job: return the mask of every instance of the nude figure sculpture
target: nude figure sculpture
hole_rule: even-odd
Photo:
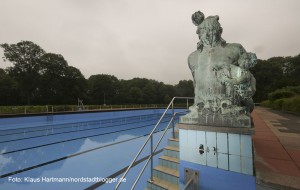
[[[192,21],[197,27],[197,33],[199,37],[199,41],[197,44],[197,50],[191,53],[188,57],[188,65],[193,76],[195,97],[194,104],[189,108],[190,112],[187,115],[180,117],[180,123],[205,125],[214,126],[239,127],[251,127],[251,118],[250,114],[253,109],[254,105],[252,98],[255,92],[255,79],[248,69],[252,67],[256,64],[256,54],[246,52],[242,45],[235,43],[227,43],[221,36],[223,30],[219,22],[219,16],[210,16],[206,18],[202,12],[198,11],[192,15]]]

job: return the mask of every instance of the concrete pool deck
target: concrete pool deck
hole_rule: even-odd
[[[254,154],[255,156],[254,161],[257,185],[257,189],[261,190],[278,189],[300,189],[300,117],[293,115],[271,110],[266,108],[256,107],[252,114],[255,130],[255,134],[253,137]]]

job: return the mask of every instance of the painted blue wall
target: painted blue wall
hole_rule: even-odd
[[[186,168],[188,168],[199,171],[200,175],[200,181],[201,187],[200,185],[201,190],[221,190],[219,189],[226,190],[252,190],[256,189],[256,183],[255,178],[254,176],[238,173],[224,170],[212,167],[200,165],[182,160],[180,160],[180,182],[184,184],[184,176],[183,176],[185,167]]]

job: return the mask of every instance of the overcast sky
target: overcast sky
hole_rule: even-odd
[[[196,34],[196,26],[192,25],[191,16],[197,10],[202,11],[206,16],[219,15],[223,32],[222,37],[229,43],[241,43],[247,51],[256,53],[259,59],[267,59],[274,56],[294,56],[300,54],[300,0],[178,0],[0,0],[0,43],[15,43],[25,40],[31,41],[39,45],[47,52],[55,53],[63,55],[69,65],[79,68],[86,78],[95,74],[111,74],[120,79],[128,79],[139,77],[158,80],[168,84],[176,84],[179,80],[192,79],[187,63],[187,56],[196,49],[198,38]],[[0,67],[5,68],[13,65],[0,59]],[[3,51],[1,47],[0,54],[3,58]]]

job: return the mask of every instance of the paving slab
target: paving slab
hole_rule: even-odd
[[[255,150],[257,154],[262,156],[265,158],[271,158],[280,160],[284,160],[291,161],[291,158],[284,148],[282,146],[279,141],[270,141],[259,139],[254,139],[254,144]]]
[[[252,114],[255,130],[255,135],[253,135],[254,156],[254,162],[258,189],[300,189],[300,117],[298,116],[292,115],[260,107],[256,107]]]
[[[294,150],[287,150],[290,155],[295,162],[299,162],[300,164],[300,151]]]

